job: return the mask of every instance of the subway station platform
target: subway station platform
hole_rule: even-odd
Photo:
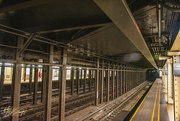
[[[164,94],[163,89],[162,80],[160,79],[156,79],[156,80],[152,86],[148,93],[140,105],[137,109],[132,118],[130,119],[133,121],[166,121],[174,121],[173,113],[173,105],[171,105],[167,104],[166,98],[166,94]]]

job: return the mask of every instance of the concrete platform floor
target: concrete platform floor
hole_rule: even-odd
[[[164,121],[174,121],[173,114],[173,106],[168,104],[167,106],[167,102],[165,96],[166,96],[163,91],[162,82],[162,80],[157,78],[153,85],[146,97],[144,101],[137,112],[136,113],[132,119],[132,121]]]

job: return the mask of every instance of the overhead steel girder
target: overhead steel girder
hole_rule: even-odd
[[[127,4],[125,0],[94,0],[94,1],[102,10],[113,22],[127,37],[135,46],[147,59],[157,70],[157,66],[149,50],[137,24]]]
[[[173,52],[179,52],[180,50],[180,29],[176,38],[170,51]]]

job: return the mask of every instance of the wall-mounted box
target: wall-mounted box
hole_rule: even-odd
[[[173,71],[174,76],[180,76],[180,63],[174,63],[173,66],[173,70],[174,72]]]
[[[165,71],[165,75],[168,75],[168,71],[166,69]]]

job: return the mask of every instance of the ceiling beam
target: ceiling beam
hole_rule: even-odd
[[[170,51],[173,52],[174,51],[175,52],[180,51],[180,31],[179,29],[178,35],[177,35],[172,47]]]
[[[157,66],[149,50],[137,24],[128,6],[128,5],[125,0],[94,0],[94,1],[102,10],[113,22],[127,37],[135,46],[147,59],[157,70]]]
[[[71,43],[76,43],[78,41],[82,40],[87,39],[93,35],[94,35],[109,28],[115,26],[113,23],[109,23],[105,25],[100,28],[93,31],[83,36],[72,41]]]
[[[49,30],[37,32],[35,33],[40,34],[52,33],[56,32],[69,31],[80,29],[84,29],[91,28],[100,27],[111,24],[112,23],[105,23],[101,24],[98,24],[88,25],[73,27],[64,28]]]
[[[27,40],[23,46],[19,51],[19,54],[22,55],[22,54],[27,48],[32,41],[35,35],[34,33],[32,34],[31,34],[29,38]]]
[[[22,2],[17,4],[11,5],[4,7],[0,8],[0,13],[5,13],[6,12],[19,10],[28,8],[37,6],[51,2],[59,1],[57,0],[28,0],[30,1]]]

